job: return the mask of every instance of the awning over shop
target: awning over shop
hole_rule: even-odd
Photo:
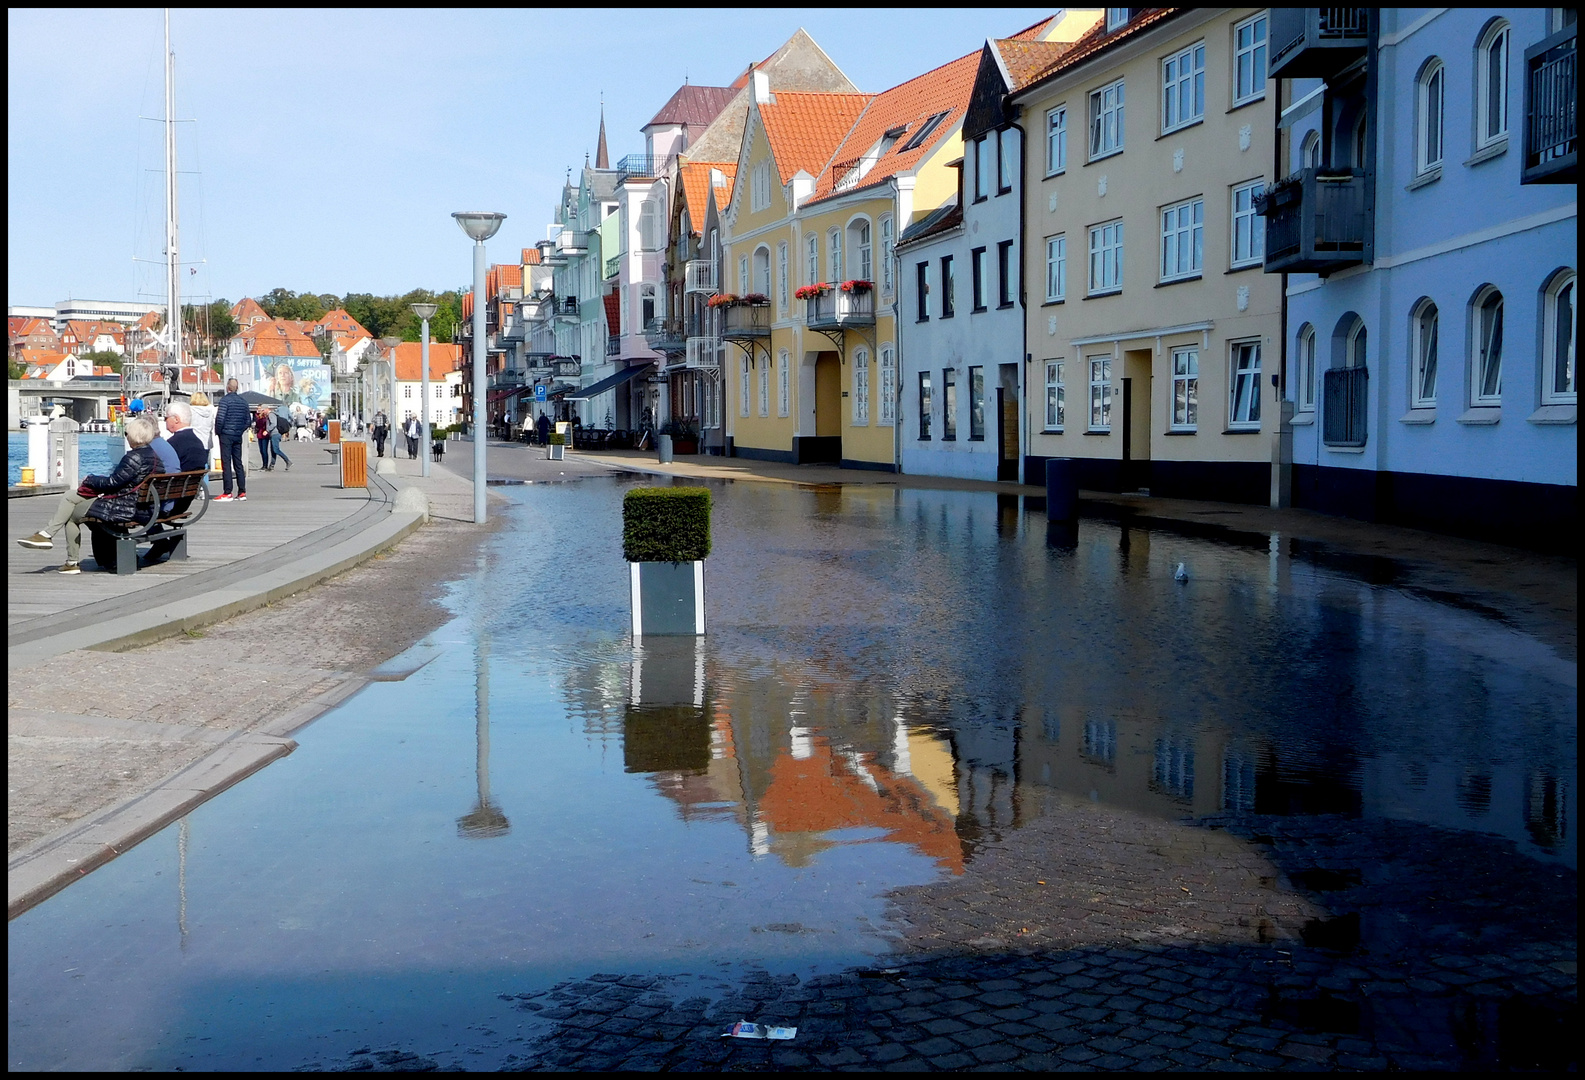
[[[487,401],[492,404],[510,398],[518,396],[526,392],[532,394],[534,388],[531,386],[526,387],[516,387],[489,391],[487,395]]]
[[[652,362],[626,368],[591,386],[567,395],[567,401],[588,400],[613,389],[646,372],[653,366]]]

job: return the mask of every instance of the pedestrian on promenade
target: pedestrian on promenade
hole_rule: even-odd
[[[422,433],[422,428],[417,418],[410,412],[404,425],[404,435],[406,436],[410,459],[417,459],[419,451],[419,443]]]
[[[216,410],[205,393],[200,391],[192,395],[189,404],[191,415],[191,429],[206,451],[212,451],[215,447],[215,420]]]
[[[377,457],[383,457],[384,445],[389,432],[383,412],[376,414],[371,431],[376,445]]]
[[[274,426],[274,420],[268,408],[261,406],[255,410],[253,422],[255,438],[261,459],[260,468],[268,472],[273,468],[270,452],[270,436]]]
[[[251,411],[247,403],[237,391],[238,381],[234,378],[227,381],[227,391],[217,407],[215,431],[220,443],[222,461],[223,493],[215,498],[216,502],[233,500],[232,489],[234,470],[237,490],[236,501],[246,501],[242,446],[244,436],[249,429]]]
[[[57,571],[63,574],[80,574],[81,523],[90,518],[108,523],[147,522],[150,511],[138,507],[135,489],[147,476],[161,469],[158,457],[150,445],[158,433],[156,424],[143,415],[127,420],[124,433],[131,447],[108,476],[88,475],[76,489],[62,494],[55,513],[45,527],[31,536],[17,541],[24,547],[44,549],[53,548],[53,536],[64,528],[67,545],[67,558]]]
[[[292,423],[286,419],[284,415],[278,413],[270,419],[269,445],[273,461],[285,461],[285,471],[289,471],[292,463],[290,457],[285,454],[282,449],[282,436],[291,434],[293,428]]]
[[[548,440],[551,424],[547,413],[541,413],[538,419],[536,427],[539,445],[548,445]]]
[[[171,433],[167,443],[178,459],[178,469],[165,471],[207,471],[209,466],[209,450],[199,438],[191,425],[192,409],[188,403],[174,402],[167,408],[165,420],[167,428]],[[150,566],[167,560],[178,544],[178,539],[156,540],[144,560],[143,566]],[[186,511],[194,498],[189,496],[179,499],[166,501],[162,506],[162,516]],[[161,526],[156,525],[153,531],[158,532]]]

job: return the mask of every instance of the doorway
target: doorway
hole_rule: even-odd
[[[813,367],[813,435],[794,438],[794,461],[799,464],[839,464],[842,456],[842,417],[841,360],[835,351],[823,351],[815,355]]]
[[[1151,483],[1151,419],[1152,353],[1148,350],[1124,352],[1122,388],[1122,466],[1120,487],[1124,492],[1148,491]]]
[[[998,445],[997,480],[1015,482],[1019,479],[1020,429],[1021,414],[1018,381],[1018,364],[1000,364],[999,369],[999,383],[997,391]]]

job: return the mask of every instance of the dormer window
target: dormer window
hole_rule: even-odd
[[[1106,31],[1111,32],[1120,28],[1128,22],[1132,9],[1105,9],[1106,15]]]

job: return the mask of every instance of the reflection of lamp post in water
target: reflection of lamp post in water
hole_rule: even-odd
[[[476,765],[477,783],[477,803],[472,811],[458,819],[458,835],[467,838],[485,838],[505,835],[509,832],[510,824],[507,818],[493,803],[490,797],[489,780],[488,644],[488,633],[481,628],[476,667],[477,759]]]

